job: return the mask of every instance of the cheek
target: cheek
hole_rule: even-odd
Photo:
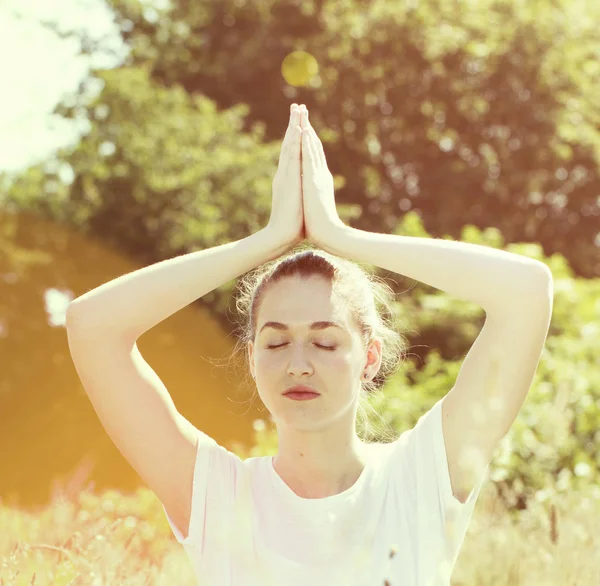
[[[341,372],[346,372],[352,368],[352,357],[350,353],[344,352],[336,352],[329,362],[330,366],[335,369],[339,370]]]
[[[263,351],[256,356],[256,366],[257,370],[263,373],[275,372],[279,371],[283,368],[285,368],[285,362],[283,353],[274,351]]]

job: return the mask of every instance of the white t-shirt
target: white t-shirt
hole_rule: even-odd
[[[298,496],[285,484],[273,467],[273,457],[252,457],[242,460],[206,436],[201,436],[195,465],[190,526],[186,540],[165,511],[177,541],[183,545],[193,566],[199,586],[329,586],[340,583],[346,586],[384,586],[386,579],[389,586],[449,586],[451,573],[462,545],[473,510],[489,467],[485,471],[465,503],[461,503],[452,493],[442,429],[442,402],[441,398],[414,426],[392,443],[371,445],[372,453],[355,485],[340,494],[318,499],[306,499]]]

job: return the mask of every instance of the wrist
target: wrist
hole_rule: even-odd
[[[345,258],[348,257],[347,250],[345,243],[351,237],[355,229],[345,224],[341,220],[333,224],[328,228],[326,237],[321,238],[316,244],[325,251],[337,256]]]
[[[298,239],[294,240],[288,240],[281,238],[283,237],[268,225],[255,234],[262,243],[262,245],[267,252],[268,250],[269,261],[274,259],[282,255],[299,242]]]

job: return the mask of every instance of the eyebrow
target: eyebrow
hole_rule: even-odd
[[[335,322],[329,321],[317,321],[310,324],[310,330],[322,330],[333,327],[345,331],[345,328],[339,324]],[[266,328],[270,327],[277,330],[289,330],[289,327],[285,324],[280,322],[272,321],[268,321],[260,328],[259,334]]]

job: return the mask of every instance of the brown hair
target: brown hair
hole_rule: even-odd
[[[287,277],[298,276],[302,278],[321,276],[331,282],[334,290],[346,303],[352,318],[360,333],[365,349],[373,339],[380,339],[382,346],[382,359],[379,371],[371,381],[361,381],[363,391],[361,395],[358,409],[363,427],[362,439],[366,440],[369,433],[365,407],[370,407],[369,400],[371,395],[383,386],[387,379],[394,374],[404,358],[408,346],[405,338],[394,329],[393,320],[394,291],[380,278],[368,272],[357,263],[337,257],[304,243],[290,252],[264,264],[240,279],[237,284],[239,291],[235,305],[241,318],[235,352],[246,350],[249,342],[254,340],[256,332],[256,319],[263,294],[269,285]],[[392,439],[390,435],[382,433],[386,440]]]

